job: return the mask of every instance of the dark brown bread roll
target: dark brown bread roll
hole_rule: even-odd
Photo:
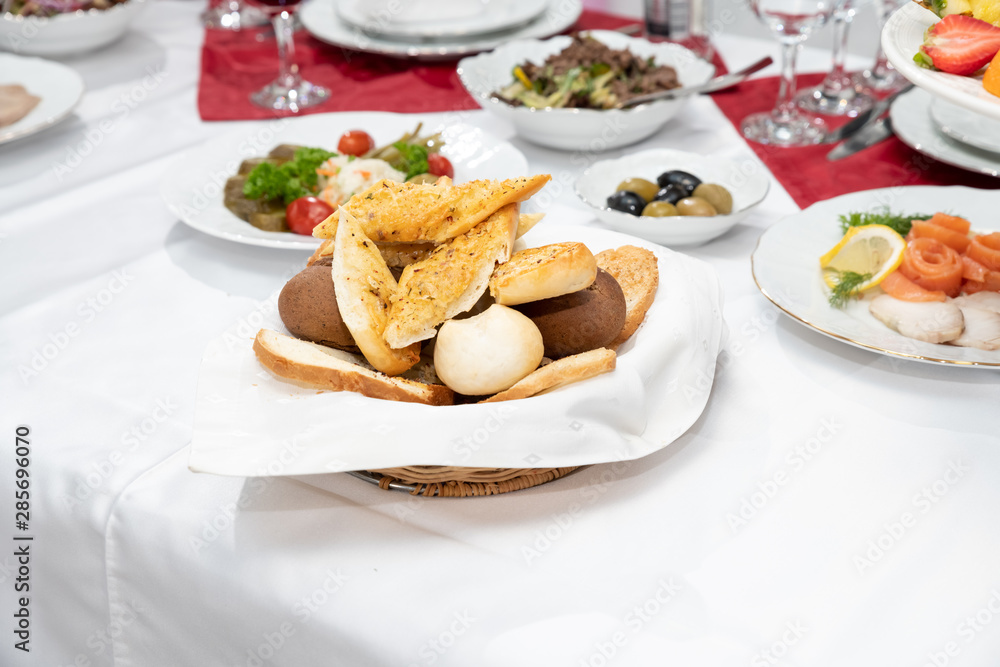
[[[336,348],[353,352],[357,351],[353,337],[341,318],[338,306],[329,263],[323,258],[294,276],[285,286],[279,295],[278,304],[279,315],[290,333],[299,338]]]
[[[595,281],[587,288],[570,294],[519,305],[513,307],[529,317],[541,331],[544,343],[544,353],[546,357],[556,359],[611,345],[621,331],[626,319],[626,301],[623,291],[615,279],[607,272],[599,269]]]

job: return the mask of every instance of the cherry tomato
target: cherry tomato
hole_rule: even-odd
[[[295,199],[286,208],[287,223],[290,230],[298,234],[311,235],[314,227],[332,214],[335,210],[324,201],[313,196],[307,196]]]
[[[454,169],[450,161],[445,157],[438,153],[430,153],[427,158],[430,173],[437,176],[445,176],[454,179]]]
[[[361,130],[350,130],[342,135],[338,143],[338,152],[342,154],[357,156],[361,156],[375,148],[375,143],[372,137],[368,133]]]

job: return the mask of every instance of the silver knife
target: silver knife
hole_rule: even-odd
[[[843,159],[872,146],[892,136],[893,134],[891,118],[887,116],[877,120],[840,144],[827,154],[827,160],[832,161]]]

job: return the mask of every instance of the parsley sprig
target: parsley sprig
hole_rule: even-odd
[[[318,190],[318,176],[316,171],[324,162],[338,154],[318,148],[304,147],[296,150],[293,159],[280,165],[267,162],[257,165],[249,174],[243,188],[244,195],[249,199],[280,199],[287,205],[297,198],[316,194]]]

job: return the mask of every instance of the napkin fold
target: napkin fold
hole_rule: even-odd
[[[383,111],[412,113],[472,109],[479,106],[463,87],[456,73],[457,61],[441,62],[424,62],[399,59],[347,50],[320,42],[303,29],[295,34],[296,58],[302,77],[333,90],[331,100],[301,113],[318,113],[354,110]],[[254,106],[248,96],[277,77],[278,56],[274,37],[257,38],[268,31],[267,27],[237,31],[206,29],[198,91],[198,111],[203,120],[236,120],[273,118],[276,113]],[[572,30],[613,29],[636,23],[637,20],[585,9]]]
[[[1000,179],[950,166],[914,150],[894,136],[889,139],[841,160],[833,162],[827,160],[826,155],[834,146],[830,144],[806,147],[784,148],[747,142],[798,205],[803,209],[816,202],[851,192],[880,188],[915,185],[959,185],[987,189],[1000,189]],[[749,114],[772,109],[777,97],[779,77],[769,77],[747,81],[737,87],[712,95],[717,105],[738,130],[743,119]],[[799,90],[821,83],[825,73],[799,75],[798,86]],[[833,127],[847,120],[830,120]]]

